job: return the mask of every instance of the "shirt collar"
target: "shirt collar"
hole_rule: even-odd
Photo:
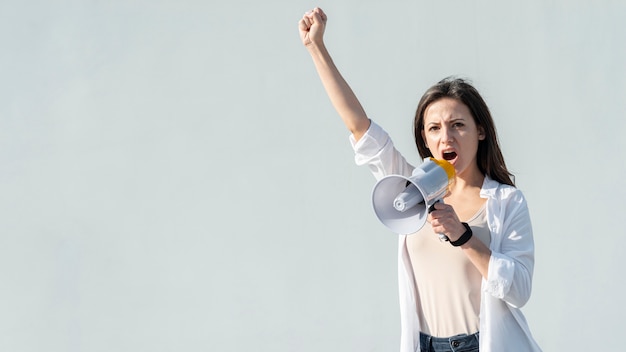
[[[483,198],[494,198],[496,193],[496,191],[500,183],[490,178],[489,176],[485,175],[485,176],[482,187],[480,193],[480,197]]]

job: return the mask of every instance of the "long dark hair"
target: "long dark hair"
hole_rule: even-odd
[[[483,99],[475,88],[465,80],[453,77],[449,77],[442,80],[427,90],[419,102],[414,121],[414,138],[421,158],[432,157],[432,153],[426,146],[422,134],[424,127],[424,113],[430,104],[442,98],[453,98],[468,106],[477,127],[484,129],[485,139],[479,142],[477,154],[477,162],[480,171],[492,179],[504,184],[514,186],[513,176],[507,169],[499,144],[495,126],[488,107]]]

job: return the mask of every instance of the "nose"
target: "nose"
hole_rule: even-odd
[[[453,140],[452,131],[447,127],[442,127],[441,130],[441,142],[444,144],[450,144]]]

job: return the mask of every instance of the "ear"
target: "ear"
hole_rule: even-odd
[[[478,139],[482,141],[483,140],[487,137],[486,136],[484,128],[482,126],[478,126]]]

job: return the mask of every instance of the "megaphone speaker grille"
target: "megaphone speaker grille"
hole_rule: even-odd
[[[394,206],[394,202],[397,196],[407,189],[407,183],[411,184],[410,179],[399,175],[391,175],[379,180],[373,191],[372,196],[373,205],[375,213],[379,220],[388,228],[394,232],[400,234],[410,234],[416,232],[424,226],[427,216],[427,211],[426,206],[423,202],[418,204],[403,211],[397,210]],[[421,199],[425,198],[423,194]],[[414,189],[419,192],[417,188]]]

